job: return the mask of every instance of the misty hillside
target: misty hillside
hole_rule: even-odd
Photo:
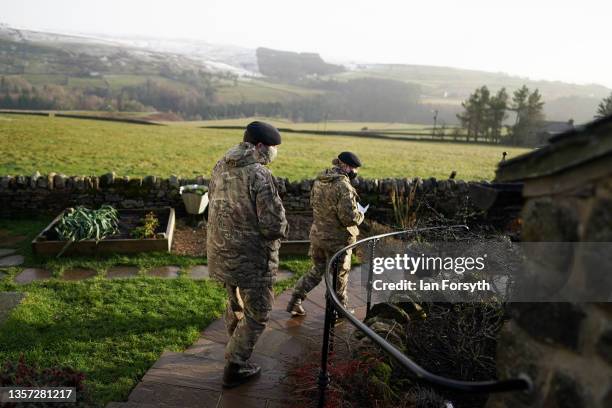
[[[335,119],[431,123],[431,110],[439,110],[442,123],[456,124],[455,114],[461,110],[460,103],[477,87],[485,85],[494,91],[504,86],[511,92],[524,84],[533,89],[538,88],[544,96],[546,119],[567,121],[570,117],[580,123],[591,120],[600,100],[611,93],[609,89],[598,85],[578,85],[549,81],[534,81],[505,74],[451,68],[413,65],[355,64],[338,65],[328,64],[316,53],[299,53],[261,48],[257,50],[241,47],[220,45],[196,40],[174,40],[139,37],[128,38],[103,35],[69,35],[23,30],[0,25],[0,73],[3,77],[4,94],[0,94],[1,107],[44,109],[143,110],[171,111],[189,119],[246,116],[257,114],[311,121]]]
[[[339,65],[327,64],[317,53],[299,53],[269,49],[260,47],[256,51],[258,69],[263,75],[284,80],[298,80],[301,78],[312,75],[324,75],[344,72],[345,68]]]

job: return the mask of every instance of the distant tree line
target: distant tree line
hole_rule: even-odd
[[[16,76],[0,76],[0,108],[9,109],[54,110],[98,110],[143,111],[147,108],[138,101],[127,97],[123,92],[113,93],[110,89],[93,87],[79,88],[72,88],[64,85],[50,84],[35,86],[22,77]]]
[[[326,92],[313,98],[294,101],[288,104],[288,117],[295,121],[321,121],[327,119],[362,121],[405,122],[414,117],[415,113],[419,108],[420,86],[392,80],[372,78],[360,78],[347,81],[316,81],[307,85],[311,88]]]
[[[0,108],[19,109],[136,111],[154,110],[175,113],[186,119],[209,119],[260,116],[284,117],[297,121],[319,122],[330,119],[342,120],[393,122],[427,122],[431,120],[430,107],[419,104],[420,86],[392,80],[372,78],[360,78],[347,81],[312,81],[307,84],[310,88],[322,91],[320,95],[309,97],[299,97],[292,100],[280,102],[256,102],[220,103],[218,95],[219,79],[205,72],[187,71],[183,72],[168,72],[166,76],[174,82],[157,79],[147,79],[142,83],[115,89],[109,85],[105,87],[96,86],[72,87],[68,83],[37,86],[33,85],[21,76],[0,76]],[[233,77],[222,77],[226,84]]]
[[[469,96],[467,100],[462,103],[463,111],[457,115],[461,125],[465,129],[467,141],[482,141],[494,143],[506,142],[515,145],[535,145],[537,131],[544,120],[542,96],[537,89],[532,92],[525,86],[514,91],[511,102],[505,87],[493,95],[486,86],[482,86]],[[508,115],[508,111],[515,112],[514,125],[504,125]]]

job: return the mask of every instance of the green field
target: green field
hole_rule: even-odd
[[[293,122],[287,119],[277,118],[254,118],[225,119],[201,121],[191,121],[181,122],[185,125],[200,126],[242,126],[252,120],[264,120],[274,125],[279,128],[288,128],[296,130],[341,131],[360,131],[365,128],[370,131],[375,131],[388,132],[392,131],[423,132],[431,132],[431,126],[427,125],[408,123],[400,123],[392,122],[388,123],[374,122],[360,122],[333,120],[322,122]]]
[[[247,81],[243,80],[237,82],[236,86],[231,85],[219,87],[216,95],[220,103],[227,103],[231,104],[255,102],[284,102],[301,98],[314,96],[326,93],[325,92],[286,84],[282,84],[259,80],[251,80]]]
[[[119,175],[139,176],[152,175],[166,177],[172,174],[190,178],[199,175],[208,176],[215,163],[228,149],[242,139],[242,130],[204,129],[187,125],[152,126],[107,122],[91,120],[0,114],[0,175],[29,175],[36,171],[43,173],[60,172],[69,175],[99,175],[113,170]],[[529,150],[499,146],[418,141],[383,140],[363,137],[327,136],[292,133],[284,135],[278,158],[271,167],[275,175],[295,180],[311,178],[328,165],[340,151],[349,150],[356,152],[364,163],[361,175],[370,178],[401,177],[429,177],[446,178],[454,169],[458,173],[457,178],[468,180],[491,179],[504,150],[510,159]],[[245,120],[235,122],[244,125],[249,121]]]

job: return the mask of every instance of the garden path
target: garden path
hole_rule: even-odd
[[[177,408],[203,407],[208,408],[271,408],[290,407],[295,405],[289,373],[299,362],[307,361],[311,363],[313,358],[319,358],[322,340],[325,308],[325,292],[323,283],[313,290],[304,304],[308,315],[291,319],[285,308],[290,296],[290,291],[285,292],[276,298],[268,325],[255,347],[252,361],[262,366],[262,376],[241,386],[227,390],[222,388],[221,381],[224,364],[224,349],[228,338],[222,318],[213,322],[202,332],[199,339],[189,348],[183,352],[165,352],[131,392],[127,402],[110,402],[106,408],[145,408],[154,407]],[[353,305],[365,303],[365,292],[357,277],[353,276],[349,288],[349,297]],[[351,333],[351,326],[346,323],[336,328],[336,345],[338,349],[347,345],[346,339]],[[355,309],[358,317],[363,319],[366,309],[362,306]]]

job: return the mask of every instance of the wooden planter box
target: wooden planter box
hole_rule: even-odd
[[[289,240],[287,241],[281,241],[281,246],[279,250],[279,255],[282,256],[292,255],[307,256],[309,251],[310,244],[310,240]]]
[[[124,254],[155,251],[170,252],[175,224],[175,212],[173,208],[165,207],[164,208],[142,209],[132,209],[118,210],[120,234],[102,240],[97,243],[93,240],[78,241],[71,244],[62,256],[75,255],[90,255],[120,253]],[[59,241],[54,230],[55,226],[64,214],[64,210],[31,242],[34,254],[48,256],[57,255],[65,245],[67,241]],[[155,213],[161,223],[156,232],[159,238],[141,239],[130,238],[130,231],[137,226],[139,221],[143,219],[147,213],[151,211]]]

